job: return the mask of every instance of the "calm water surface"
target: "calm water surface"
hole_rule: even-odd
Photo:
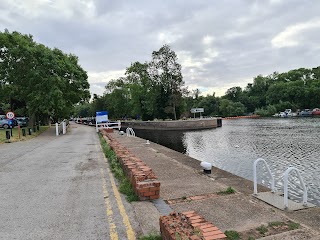
[[[264,158],[267,162],[276,180],[276,186],[279,191],[283,191],[283,174],[288,167],[292,166],[298,168],[308,188],[308,201],[320,206],[320,118],[275,119],[247,119],[227,120],[223,121],[223,127],[209,130],[182,132],[172,131],[144,132],[138,133],[137,135],[184,153],[193,158],[203,161],[211,162],[214,166],[253,181],[253,162],[258,158]],[[300,199],[302,195],[302,190],[299,186],[299,181],[293,171],[289,179],[290,183],[289,190],[290,197],[294,199]],[[269,179],[263,166],[259,166],[259,182],[265,185],[269,186]]]

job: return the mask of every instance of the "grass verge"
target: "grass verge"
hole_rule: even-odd
[[[143,236],[138,237],[138,240],[162,240],[162,238],[160,234],[154,233],[150,233],[150,234]]]
[[[123,171],[116,155],[114,152],[106,142],[102,136],[100,132],[99,134],[100,142],[104,153],[109,162],[110,168],[115,177],[118,181],[119,183],[119,192],[120,192],[126,195],[126,198],[128,202],[137,201],[139,200],[137,195],[136,195],[128,178]]]
[[[236,190],[229,186],[226,190],[218,192],[217,194],[222,195],[233,194],[237,191]]]
[[[39,131],[35,132],[32,132],[32,135],[28,135],[28,130],[27,128],[23,128],[26,129],[26,136],[22,136],[22,127],[20,130],[20,139],[19,136],[18,128],[16,127],[12,129],[12,135],[8,141],[6,138],[6,129],[0,129],[0,144],[4,143],[8,143],[20,141],[23,141],[31,139],[37,136],[48,129],[50,127],[48,126],[40,126],[40,127]]]

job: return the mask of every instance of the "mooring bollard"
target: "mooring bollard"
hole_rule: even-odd
[[[6,139],[9,140],[10,138],[10,130],[6,130]]]
[[[22,135],[25,136],[26,136],[26,129],[24,128],[22,128]]]

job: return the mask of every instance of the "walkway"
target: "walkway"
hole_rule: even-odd
[[[167,202],[173,210],[178,212],[195,211],[211,222],[223,231],[230,230],[235,230],[241,232],[273,222],[283,221],[290,219],[304,226],[300,229],[276,236],[269,239],[320,239],[320,207],[291,212],[283,212],[253,197],[253,183],[242,178],[218,169],[214,168],[213,173],[207,176],[203,174],[200,166],[200,162],[183,154],[154,143],[146,144],[146,140],[135,137],[130,137],[113,133],[112,136],[153,169],[158,178],[161,183],[160,197]],[[228,185],[237,190],[236,194],[226,195],[220,195],[216,192],[227,190]],[[158,208],[156,201],[154,208]],[[263,187],[261,190],[267,191]]]
[[[38,137],[28,141],[0,145],[0,239],[107,239],[135,239],[134,232],[139,231],[132,208],[120,195],[115,185],[115,181],[109,170],[108,165],[101,151],[99,140],[94,128],[86,126],[72,124],[67,135],[55,136],[54,128],[49,130]]]

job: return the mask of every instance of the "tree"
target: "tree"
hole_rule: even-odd
[[[41,44],[34,42],[31,35],[23,35],[17,32],[10,32],[7,30],[0,32],[0,75],[1,89],[5,90],[6,94],[2,99],[9,102],[13,111],[13,100],[23,102],[30,118],[30,124],[40,117],[46,118],[51,117],[55,119],[64,118],[69,116],[72,110],[74,104],[88,100],[90,96],[89,91],[89,85],[86,72],[82,69],[78,63],[78,58],[71,54],[65,54],[59,49],[51,49]]]
[[[183,78],[181,72],[181,65],[177,61],[177,56],[174,51],[170,49],[169,45],[165,45],[158,50],[160,51],[154,51],[152,54],[152,60],[149,66],[149,71],[151,78],[155,85],[160,87],[161,90],[158,103],[161,103],[160,108],[164,111],[159,115],[165,115],[165,113],[169,113],[173,114],[174,119],[177,119],[177,112],[179,112],[179,106],[181,102],[184,83]]]

